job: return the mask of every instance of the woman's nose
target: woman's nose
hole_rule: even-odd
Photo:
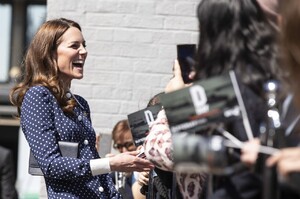
[[[86,55],[87,53],[86,47],[82,45],[81,46],[79,50],[79,53],[83,55]]]

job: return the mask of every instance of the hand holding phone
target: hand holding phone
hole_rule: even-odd
[[[142,146],[140,150],[140,151],[136,156],[141,158],[145,158],[146,157],[144,152],[144,148]]]
[[[177,57],[180,67],[183,80],[185,84],[191,83],[194,80],[190,78],[190,76],[191,72],[194,70],[196,49],[196,45],[194,44],[178,44],[177,47]]]
[[[178,60],[176,60],[174,61],[173,70],[173,76],[168,83],[165,88],[165,93],[168,93],[185,88],[186,86],[186,85],[183,80],[181,71],[180,66]]]

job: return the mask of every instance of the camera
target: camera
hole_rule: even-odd
[[[240,130],[246,133],[249,138],[253,137],[252,129],[248,118],[248,114],[242,96],[240,83],[235,75],[234,71],[229,71],[229,73],[209,78],[203,80],[195,81],[192,86],[184,88],[180,90],[164,94],[160,98],[168,119],[169,126],[172,134],[173,144],[173,155],[176,170],[180,170],[186,172],[194,171],[195,172],[203,171],[215,174],[226,175],[236,171],[242,163],[239,160],[239,151],[232,149],[237,146],[232,147],[226,147],[229,141],[220,135],[224,136],[223,130],[219,132],[220,128],[235,123],[242,123]],[[227,132],[229,134],[236,139],[233,135]]]
[[[222,137],[217,135],[209,136],[205,136],[186,133],[187,134],[183,134],[172,135],[173,147],[173,154],[175,169],[176,171],[185,172],[204,172],[211,173],[217,175],[229,175],[233,173],[237,168],[236,167],[241,164],[232,164],[231,159],[233,159],[230,149],[226,145],[227,140]]]

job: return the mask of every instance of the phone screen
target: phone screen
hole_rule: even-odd
[[[189,78],[189,76],[194,67],[195,62],[196,46],[195,44],[178,44],[177,47],[177,57],[181,70],[182,76],[184,83],[191,83],[193,80]]]

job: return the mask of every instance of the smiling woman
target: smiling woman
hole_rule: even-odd
[[[117,199],[122,197],[116,190],[111,178],[107,173],[111,171],[120,171],[124,172],[133,171],[148,171],[154,166],[147,160],[137,157],[137,151],[122,154],[107,158],[100,158],[95,146],[96,138],[95,132],[92,126],[91,121],[89,105],[83,97],[70,93],[71,81],[74,79],[79,79],[83,78],[83,70],[87,52],[85,48],[85,42],[79,24],[71,20],[62,18],[47,21],[43,24],[35,35],[31,43],[25,56],[24,65],[25,68],[22,81],[12,89],[10,97],[13,104],[18,107],[21,120],[21,127],[31,151],[44,175],[47,189],[48,198],[72,198],[107,199],[112,198]],[[62,156],[59,146],[60,141],[74,142],[78,143],[78,157],[70,157]]]
[[[67,85],[70,85],[71,80],[74,79],[79,79],[83,78],[83,68],[85,60],[87,56],[85,41],[81,32],[78,28],[72,27],[71,26],[65,33],[62,37],[62,41],[58,47],[57,50],[57,64],[60,72],[60,76],[64,81]]]

